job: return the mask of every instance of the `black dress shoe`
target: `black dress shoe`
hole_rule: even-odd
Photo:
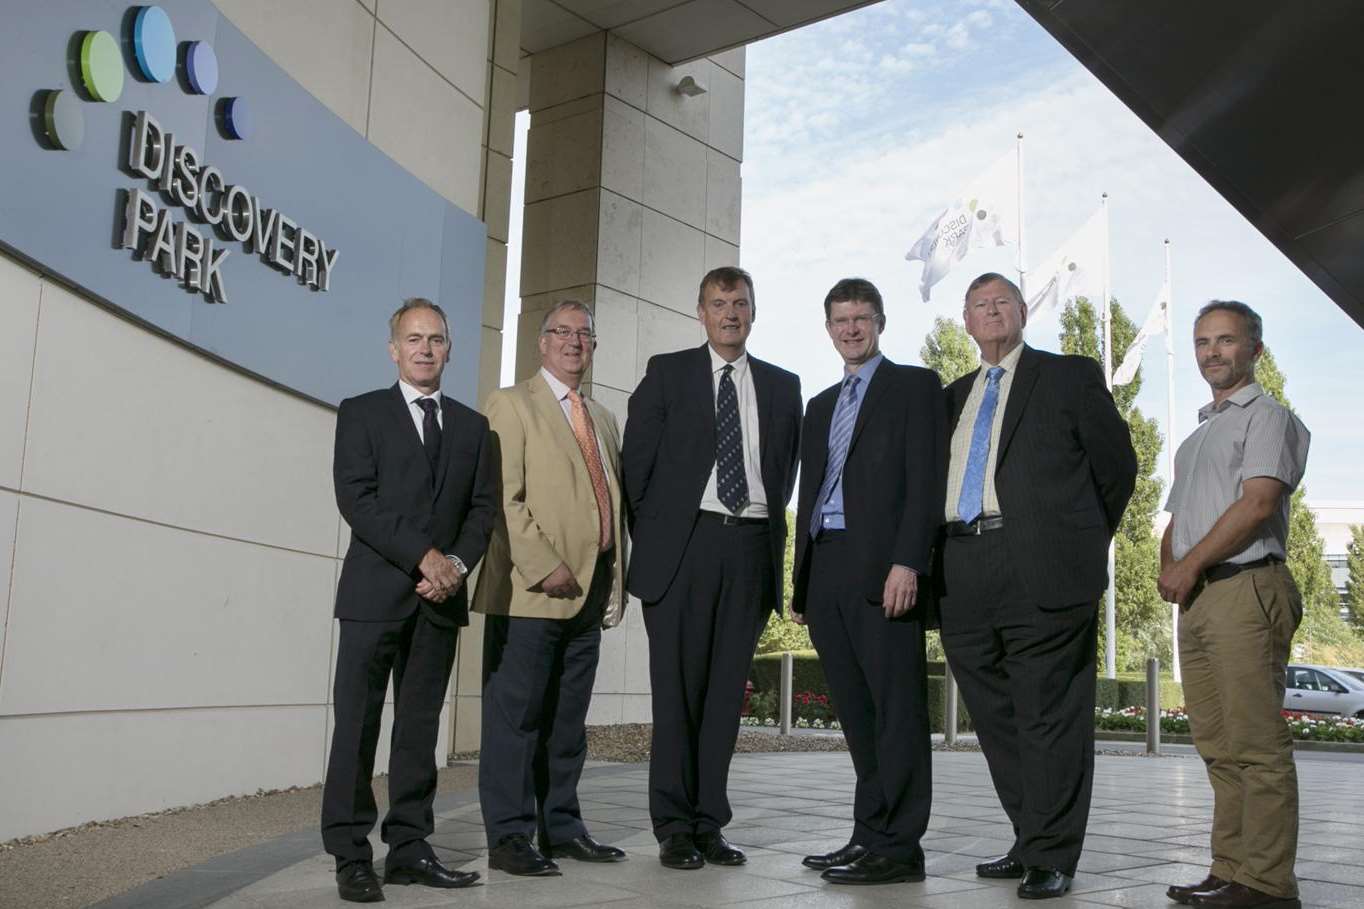
[[[696,834],[694,840],[697,849],[701,852],[707,863],[725,866],[738,866],[746,863],[746,857],[745,853],[728,842],[720,831],[710,831]]]
[[[587,862],[603,863],[625,861],[627,857],[625,852],[618,848],[597,842],[590,834],[584,834],[563,843],[550,845],[542,851],[547,858],[565,857]]]
[[[1008,854],[994,860],[976,865],[975,872],[978,877],[993,879],[1016,879],[1024,877],[1026,869],[1020,860]]]
[[[463,872],[449,869],[433,858],[423,858],[416,861],[385,867],[385,883],[395,885],[407,885],[414,884],[443,889],[454,889],[472,886],[480,880],[479,872]]]
[[[489,868],[520,876],[553,876],[561,874],[557,864],[542,854],[533,846],[525,835],[513,834],[502,838],[488,853]]]
[[[1197,893],[1190,897],[1189,905],[1225,909],[1301,909],[1300,899],[1293,897],[1280,897],[1269,894],[1236,882],[1230,882],[1215,890]]]
[[[851,864],[867,853],[866,847],[852,843],[849,843],[841,848],[832,852],[805,856],[802,861],[803,866],[822,871],[827,869]]]
[[[1028,869],[1016,892],[1021,899],[1046,899],[1060,897],[1069,890],[1074,877],[1053,869],[1039,867]]]
[[[1225,886],[1228,882],[1210,873],[1203,881],[1190,885],[1171,885],[1167,890],[1167,896],[1170,900],[1183,904],[1190,904],[1192,898],[1195,894],[1213,891]]]
[[[375,873],[372,863],[365,861],[347,863],[335,873],[339,896],[342,900],[354,902],[377,902],[385,900],[380,883]]]
[[[902,862],[868,852],[847,866],[832,867],[824,871],[821,876],[826,881],[837,884],[868,885],[923,881],[925,877],[923,861]]]
[[[660,843],[660,862],[665,867],[681,870],[694,870],[704,866],[705,860],[697,848],[693,836],[688,833],[678,833],[670,836]]]

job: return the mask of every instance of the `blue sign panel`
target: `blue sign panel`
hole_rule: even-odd
[[[172,0],[156,7],[75,0],[47,0],[8,20],[0,35],[0,118],[12,128],[0,130],[0,246],[84,293],[238,367],[325,403],[393,382],[394,369],[386,354],[387,317],[406,297],[423,296],[442,304],[451,322],[452,352],[445,378],[446,392],[471,405],[476,401],[486,229],[482,222],[448,202],[369,143],[283,72],[205,0]],[[113,35],[122,59],[92,53]]]

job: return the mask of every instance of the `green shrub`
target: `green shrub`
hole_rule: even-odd
[[[1096,699],[1096,707],[1100,709],[1119,710],[1129,707],[1146,707],[1146,682],[1144,673],[1119,673],[1116,679],[1097,678]],[[1163,710],[1183,706],[1184,700],[1182,685],[1167,677],[1162,677],[1159,684],[1160,690],[1160,705]]]

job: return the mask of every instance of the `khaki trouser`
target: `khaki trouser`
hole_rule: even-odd
[[[1181,615],[1178,630],[1185,702],[1194,742],[1205,763],[1215,796],[1211,874],[1284,899],[1298,896],[1294,870],[1298,830],[1298,790],[1291,735],[1281,713],[1290,643],[1303,615],[1300,595],[1287,567],[1281,563],[1244,571],[1230,578],[1207,584]]]

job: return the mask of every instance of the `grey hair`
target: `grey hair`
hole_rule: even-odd
[[[419,297],[407,298],[389,319],[390,341],[397,341],[397,333],[399,325],[404,315],[411,311],[419,309],[426,309],[434,312],[440,316],[445,327],[446,336],[448,341],[450,335],[448,319],[440,306],[427,298]]]
[[[1263,330],[1263,321],[1260,315],[1245,303],[1233,300],[1212,300],[1200,309],[1195,320],[1195,326],[1205,315],[1215,311],[1225,311],[1239,314],[1244,320],[1250,337],[1256,344],[1262,344]]]
[[[578,311],[587,315],[590,329],[595,333],[595,322],[592,310],[584,303],[575,299],[565,299],[556,303],[544,314],[540,327],[540,334],[544,334],[548,330],[550,322],[556,314],[566,310]]]
[[[1005,285],[1012,293],[1017,302],[1021,305],[1025,302],[1020,288],[1009,278],[999,273],[987,272],[972,280],[967,289],[966,294],[967,298],[973,292],[984,285],[995,282],[999,282]]]

